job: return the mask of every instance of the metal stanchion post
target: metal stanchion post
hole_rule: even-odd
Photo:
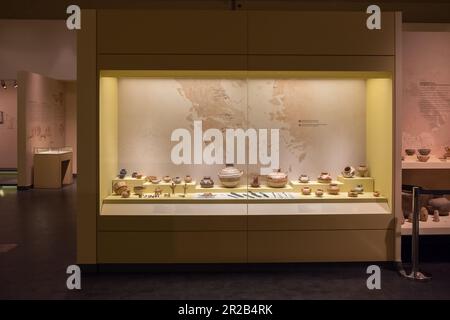
[[[407,274],[405,271],[401,272],[401,275],[408,279],[419,281],[426,281],[431,280],[431,276],[427,276],[419,271],[419,223],[420,219],[419,208],[419,203],[420,187],[413,187],[412,194],[412,212],[413,216],[412,227],[412,270],[410,274]]]

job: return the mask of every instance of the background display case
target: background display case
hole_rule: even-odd
[[[95,167],[80,157],[79,172],[83,166],[91,178],[79,178],[80,201],[78,257],[81,263],[261,262],[328,261],[378,261],[395,259],[396,236],[395,209],[394,105],[395,14],[386,14],[387,27],[381,35],[361,30],[353,40],[365,45],[355,46],[339,36],[343,43],[326,45],[302,34],[307,43],[300,48],[288,46],[277,31],[290,32],[280,21],[301,21],[299,28],[312,24],[322,33],[332,32],[332,25],[317,26],[308,15],[280,12],[269,22],[257,13],[218,13],[214,23],[200,13],[193,13],[196,22],[207,19],[217,31],[226,33],[226,27],[232,20],[237,26],[244,22],[251,24],[246,39],[225,37],[222,44],[209,43],[193,48],[184,39],[176,48],[159,38],[165,50],[121,37],[121,30],[115,42],[110,41],[110,35],[117,31],[110,23],[116,15],[108,10],[85,14],[88,28],[98,27],[96,37],[90,38],[86,30],[80,32],[81,48],[97,43],[92,50],[84,50],[85,55],[79,67],[86,87],[79,103],[97,106],[97,120],[87,124],[99,139],[79,148],[81,154],[92,148],[98,150],[98,161]],[[129,11],[120,16],[132,35],[141,29],[131,21],[153,21],[154,13],[145,14]],[[329,16],[337,21],[348,16],[351,26],[359,29],[359,14],[334,13]],[[276,48],[256,36],[268,23],[273,27],[266,35],[278,39]],[[167,36],[182,37],[173,33],[173,24],[180,25],[173,12],[166,15]],[[248,133],[249,137],[241,140],[227,135],[227,128]],[[212,36],[206,31],[189,36],[195,43]],[[389,40],[381,47],[371,47],[370,41],[381,37]],[[354,177],[344,177],[342,172],[347,165],[355,168]],[[189,138],[181,154],[177,148],[182,135]],[[309,176],[309,182],[299,180],[301,174]],[[268,172],[279,168],[281,172],[273,176]],[[85,131],[79,141],[89,141]],[[330,173],[320,181],[319,176],[324,172]],[[278,151],[279,157],[267,160]],[[227,162],[234,165],[224,171]],[[93,91],[96,101],[87,94]],[[97,180],[93,187],[86,182]],[[167,52],[179,53],[176,58]],[[328,52],[332,57],[319,56]],[[232,139],[234,146],[227,148]]]

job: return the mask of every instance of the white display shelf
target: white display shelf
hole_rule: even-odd
[[[446,235],[450,234],[450,216],[440,216],[440,222],[434,222],[432,215],[429,215],[428,220],[425,222],[419,221],[419,235]],[[401,235],[411,235],[412,231],[412,223],[405,221],[401,228]]]
[[[429,160],[426,162],[421,162],[417,159],[416,155],[412,156],[405,156],[404,160],[402,162],[402,169],[450,169],[450,159],[444,160],[438,158],[438,157],[431,155]]]
[[[219,185],[215,185],[211,188],[203,188],[199,185],[197,185],[196,188],[196,192],[209,192],[213,193],[222,192],[236,192],[240,193],[243,192],[247,192],[247,190],[265,192],[288,192],[293,191],[293,190],[292,186],[288,185],[282,188],[273,188],[265,185],[261,185],[261,186],[256,188],[254,187],[243,185],[238,186],[234,188],[229,188]]]

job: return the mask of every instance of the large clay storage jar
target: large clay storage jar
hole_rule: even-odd
[[[280,188],[285,187],[288,181],[288,177],[286,173],[282,173],[280,169],[274,169],[274,172],[271,173],[267,175],[267,185],[270,187],[276,188]]]
[[[240,182],[240,179],[243,173],[244,172],[234,167],[233,164],[226,164],[225,168],[221,169],[218,175],[220,181],[223,186],[229,188],[233,188],[238,186]]]
[[[335,183],[331,183],[328,188],[328,193],[331,195],[338,195],[340,191],[340,190],[339,186]]]
[[[212,188],[214,186],[214,182],[209,176],[205,176],[200,182],[201,187],[204,188]]]

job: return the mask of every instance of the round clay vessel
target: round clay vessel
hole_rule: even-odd
[[[424,148],[420,148],[422,149],[418,149],[419,154],[423,156],[426,156],[430,154],[431,150],[432,149]]]
[[[310,195],[312,190],[311,189],[310,187],[303,187],[302,190],[302,194],[305,195]]]
[[[172,181],[176,184],[180,184],[182,180],[180,177],[176,176],[177,177],[172,178]]]
[[[319,175],[318,180],[321,183],[329,183],[333,180],[332,179],[331,175],[327,172],[323,172]]]
[[[133,172],[131,177],[133,178],[137,178],[135,177],[139,174],[137,172]]]
[[[188,183],[192,182],[192,177],[190,175],[186,175],[184,179],[185,182]]]
[[[219,179],[221,183],[224,187],[232,188],[237,187],[240,183],[240,179],[243,173],[244,172],[240,170],[236,168],[235,168],[233,164],[226,164],[226,167],[220,170],[218,174]]]
[[[423,155],[419,154],[418,153],[417,158],[420,162],[427,162],[429,160],[430,156],[428,155]]]
[[[331,183],[328,188],[327,190],[330,195],[338,195],[340,191],[340,190],[339,186],[335,183]]]
[[[145,177],[145,180],[149,182],[150,182],[155,179],[158,179],[156,178],[158,177],[149,175]]]
[[[360,194],[363,194],[364,192],[364,190],[363,185],[359,184],[354,188],[354,192],[355,191]]]
[[[118,176],[120,179],[124,179],[127,173],[127,170],[125,169],[121,169]]]
[[[159,184],[161,181],[162,180],[156,177],[154,177],[151,179],[151,183],[154,184]]]
[[[379,197],[380,196],[380,192],[378,191],[374,191],[373,194],[374,197]]]
[[[414,149],[405,149],[405,153],[409,156],[411,156],[415,154],[416,150]]]
[[[140,179],[144,176],[143,175],[138,173],[136,176],[136,179]]]
[[[288,181],[288,177],[286,173],[281,172],[281,169],[274,169],[274,172],[268,174],[267,177],[267,184],[269,187],[276,188],[280,188],[285,187]]]
[[[358,196],[358,192],[355,190],[353,189],[349,191],[348,194],[349,197],[356,197]]]
[[[200,182],[200,186],[203,188],[212,188],[214,185],[214,181],[209,177],[211,176],[205,176]]]
[[[171,177],[166,175],[166,176],[163,177],[163,181],[167,183],[171,182],[172,178],[171,180]]]
[[[299,178],[299,181],[302,183],[307,183],[309,182],[309,178],[308,175],[305,174],[301,174]]]
[[[359,165],[357,169],[358,172],[358,176],[361,177],[365,177],[367,175],[368,171],[368,167],[365,165]]]
[[[342,176],[346,178],[350,178],[354,177],[356,170],[351,166],[347,166],[347,168],[346,166],[342,172],[341,171]]]
[[[256,188],[260,187],[259,176],[254,176],[251,183],[251,187]]]
[[[127,186],[125,182],[121,181],[120,181],[113,184],[113,192],[118,195],[121,195],[123,191],[127,190]]]
[[[121,195],[122,198],[129,198],[130,196],[130,192],[127,188],[127,190],[123,191]]]
[[[315,194],[315,195],[319,197],[323,196],[324,192],[322,189],[316,189]]]

